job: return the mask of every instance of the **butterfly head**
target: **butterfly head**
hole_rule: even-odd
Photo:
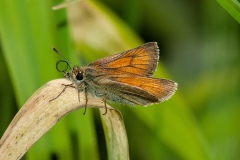
[[[63,72],[64,73],[64,77],[69,80],[75,83],[76,84],[77,84],[81,83],[84,79],[84,70],[78,66],[74,65],[76,66],[71,67],[67,61],[63,60],[59,60],[56,64],[56,68],[59,72]],[[65,66],[62,70],[61,67],[62,67],[61,63],[65,63]]]
[[[81,82],[84,78],[84,72],[81,68],[77,66],[73,66],[73,67],[70,71],[65,73],[64,76],[66,78],[71,80],[72,81],[77,82]]]
[[[77,84],[81,83],[84,79],[84,73],[83,69],[82,69],[79,67],[75,65],[74,64],[73,68],[70,66],[68,62],[72,63],[62,54],[53,46],[54,47],[52,47],[54,51],[65,59],[67,60],[59,60],[56,64],[56,68],[59,72],[63,72],[64,73],[64,77],[70,80],[76,84]],[[61,68],[62,65],[60,64],[64,63],[65,65],[66,66],[62,69],[61,70],[62,66]]]

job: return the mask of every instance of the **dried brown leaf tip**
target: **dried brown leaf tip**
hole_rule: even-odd
[[[65,86],[61,84],[69,84],[69,81],[65,79],[58,79],[49,82],[35,92],[23,106],[16,115],[5,132],[0,141],[0,159],[20,159],[36,141],[52,127],[62,118],[68,113],[81,108],[85,107],[85,98],[84,94],[79,95],[75,88],[70,87],[66,88],[64,92],[58,98],[54,99],[65,87]],[[88,103],[89,107],[102,108],[104,107],[102,101],[96,97],[88,96]],[[108,105],[107,106],[108,110],[113,108]],[[49,101],[53,99],[53,101]]]

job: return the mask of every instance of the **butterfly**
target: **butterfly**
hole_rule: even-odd
[[[154,78],[153,75],[155,71],[158,64],[159,56],[159,51],[158,46],[156,42],[149,42],[133,49],[107,57],[99,59],[92,63],[87,66],[80,67],[75,64],[72,68],[67,61],[63,60],[58,61],[56,65],[57,70],[64,73],[64,77],[73,83],[64,86],[67,87],[75,87],[79,94],[84,91],[86,100],[84,113],[85,115],[88,101],[88,95],[90,94],[94,96],[100,97],[104,103],[105,111],[105,115],[107,112],[106,101],[108,100],[125,104],[132,106],[139,105],[146,106],[152,104],[159,103],[170,98],[175,92],[177,88],[177,83],[173,81],[161,78]],[[59,69],[59,64],[63,62],[68,66],[62,70]],[[62,56],[66,59],[63,55],[54,48],[55,53],[56,52]],[[60,96],[65,89],[53,100]],[[71,69],[67,71],[69,67]]]

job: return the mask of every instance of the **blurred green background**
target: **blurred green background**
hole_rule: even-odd
[[[95,60],[102,57],[136,47],[146,42],[154,41],[158,42],[161,54],[158,69],[154,77],[162,77],[174,80],[179,84],[178,90],[174,96],[166,102],[148,107],[128,107],[113,103],[111,105],[122,112],[128,136],[130,155],[130,159],[144,160],[149,159],[153,160],[157,159],[176,160],[180,159],[189,160],[227,160],[235,160],[240,158],[240,30],[239,23],[240,5],[238,1],[228,0],[224,1],[196,0],[172,0],[168,1],[162,0],[119,0],[83,1],[79,3],[74,3],[66,9],[53,11],[52,7],[63,1],[57,0],[52,1],[46,0],[38,1],[28,0],[18,1],[14,0],[0,2],[0,87],[0,136],[2,136],[7,127],[18,110],[37,89],[50,80],[64,77],[55,70],[55,63],[61,58],[51,50],[52,44],[75,64],[86,65]],[[86,116],[82,115],[82,110],[71,113],[65,117],[35,144],[22,159],[107,159],[107,151],[101,122],[97,109],[88,109]]]

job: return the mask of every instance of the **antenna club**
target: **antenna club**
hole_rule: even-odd
[[[60,53],[59,52],[53,45],[52,48],[56,53]]]
[[[62,54],[53,46],[52,47],[53,51],[54,51],[65,59],[71,64],[73,64]],[[67,65],[71,66],[69,64]],[[71,68],[72,67],[70,67],[70,68]]]

